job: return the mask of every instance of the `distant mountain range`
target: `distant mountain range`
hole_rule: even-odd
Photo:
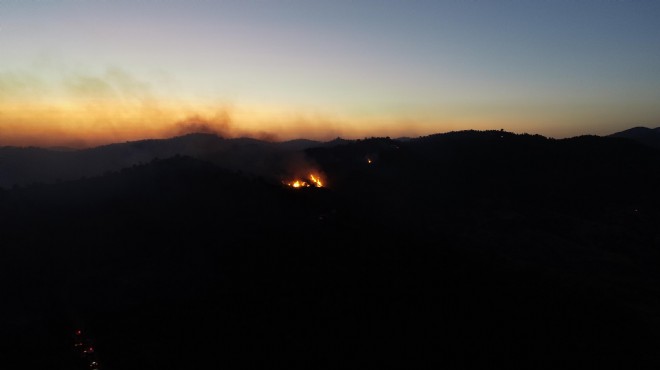
[[[256,175],[271,176],[289,172],[288,164],[303,160],[300,153],[307,148],[342,144],[350,141],[338,138],[327,143],[313,140],[301,139],[282,142],[271,142],[248,138],[225,139],[214,134],[195,133],[168,139],[156,139],[112,144],[88,149],[77,150],[65,148],[7,147],[0,147],[0,187],[8,187],[37,183],[49,183],[72,180],[99,175],[144,163],[177,155],[187,156],[211,162],[223,168],[248,172]]]
[[[655,128],[653,129],[645,127],[635,127],[630,129],[619,132],[609,135],[611,137],[624,138],[631,139],[652,147],[660,149],[660,127]]]
[[[176,155],[187,156],[212,163],[222,168],[249,173],[258,176],[277,178],[291,174],[301,167],[314,167],[314,161],[305,153],[308,149],[341,146],[353,141],[339,138],[326,142],[303,139],[299,139],[282,142],[272,142],[249,138],[238,138],[226,139],[213,134],[196,133],[167,139],[154,139],[112,144],[88,149],[77,150],[68,148],[0,147],[0,187],[7,188],[37,183],[52,183],[96,176],[141,164],[148,163],[155,159],[169,158]],[[637,127],[610,135],[609,137],[630,139],[655,148],[660,148],[660,128],[653,129]],[[463,138],[480,140],[477,131],[462,131],[417,138],[402,137],[391,141],[395,143],[413,143],[428,140],[431,136],[445,140]],[[495,135],[513,135],[502,131],[491,131]]]
[[[118,144],[67,153],[38,149],[3,148],[3,172],[14,174],[62,176],[102,173],[85,179],[0,189],[0,369],[83,369],[71,358],[75,329],[90,333],[104,369],[238,369],[271,368],[338,369],[351,362],[369,367],[464,369],[517,368],[660,369],[660,229],[660,151],[628,139],[592,136],[558,139],[496,131],[460,131],[405,140],[381,138],[323,143],[301,140],[279,143],[201,135]],[[298,167],[316,166],[327,186],[290,188],[275,180]]]

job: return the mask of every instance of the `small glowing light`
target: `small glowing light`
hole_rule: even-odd
[[[81,330],[76,330],[76,335],[81,335]]]
[[[372,160],[368,158],[367,161],[368,164],[372,164]]]

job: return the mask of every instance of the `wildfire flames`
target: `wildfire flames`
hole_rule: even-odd
[[[319,177],[317,177],[312,174],[310,174],[310,179],[315,186],[318,187],[323,187],[323,184]]]
[[[287,182],[283,182],[287,185],[294,188],[312,187],[319,187],[317,188],[323,187],[323,183],[321,179],[318,175],[310,174],[308,178],[303,180],[299,179],[293,181]]]

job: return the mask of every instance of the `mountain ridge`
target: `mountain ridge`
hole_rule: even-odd
[[[97,347],[107,368],[138,369],[189,369],[191,358],[201,367],[256,368],[297,362],[301,368],[337,368],[347,361],[401,365],[438,363],[446,367],[482,369],[515,362],[528,369],[543,359],[546,368],[561,368],[567,361],[580,367],[635,368],[660,364],[656,354],[660,337],[659,252],[660,195],[660,153],[634,141],[592,136],[559,140],[491,131],[443,134],[404,142],[383,138],[372,138],[335,146],[310,148],[303,153],[323,175],[327,187],[292,188],[272,178],[223,168],[218,164],[183,155],[160,159],[84,179],[26,186],[0,192],[0,233],[3,245],[0,263],[0,288],[8,298],[0,308],[0,343],[6,350],[0,365],[14,359],[23,365],[6,368],[68,368],[69,331],[81,326],[97,338]]]
[[[637,126],[629,129],[612,134],[608,135],[608,137],[623,138],[632,140],[657,149],[660,149],[660,127],[654,128],[650,128],[641,126]]]
[[[340,146],[358,142],[369,142],[370,139],[348,140],[338,138],[325,142],[303,139],[297,139],[280,142],[273,142],[250,138],[224,138],[215,134],[201,133],[193,133],[166,139],[149,139],[110,144],[92,148],[73,150],[61,150],[33,147],[0,147],[0,187],[8,188],[17,185],[24,185],[32,183],[50,183],[94,176],[143,163],[147,163],[157,158],[168,158],[175,155],[189,156],[214,163],[225,168],[244,171],[258,175],[274,177],[292,174],[291,164],[311,161],[306,152],[320,148]],[[540,135],[518,134],[494,130],[486,131],[465,130],[430,135],[402,140],[392,140],[393,143],[416,143],[432,141],[442,145],[449,145],[456,140],[479,141],[517,137],[529,137],[530,142],[547,139]],[[626,131],[606,136],[610,138],[627,138],[655,148],[660,147],[660,129],[633,128]],[[577,137],[562,140],[578,140]],[[314,167],[313,163],[307,165]]]

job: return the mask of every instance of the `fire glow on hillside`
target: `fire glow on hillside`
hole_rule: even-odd
[[[312,173],[305,179],[297,179],[290,181],[284,181],[283,183],[289,187],[298,188],[311,187],[315,187],[319,188],[324,186],[322,181],[319,175],[316,175]]]

